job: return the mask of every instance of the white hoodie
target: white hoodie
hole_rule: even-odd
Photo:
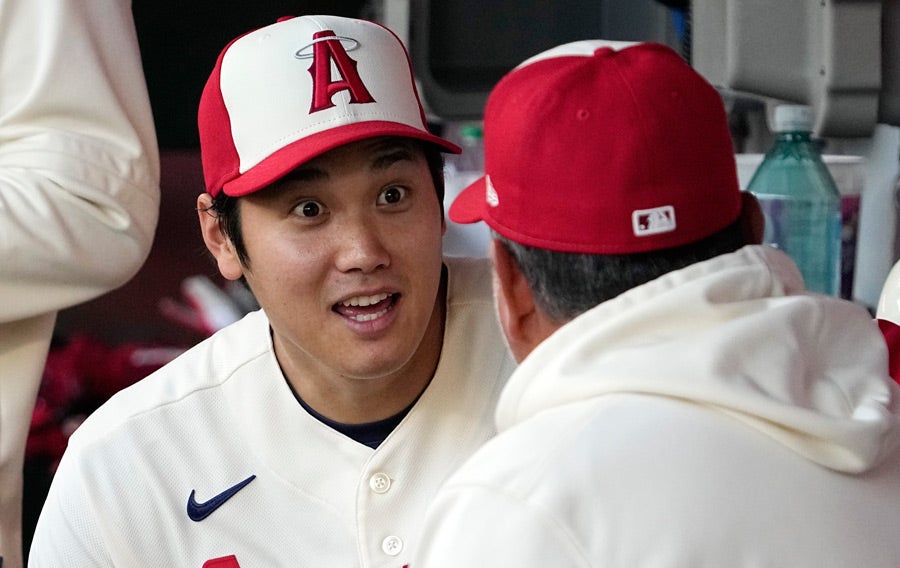
[[[836,566],[897,567],[900,561],[900,392],[888,375],[886,348],[876,325],[866,310],[846,301],[804,293],[799,273],[786,255],[767,247],[748,247],[665,276],[600,305],[562,327],[528,356],[510,379],[496,410],[500,435],[485,446],[447,483],[432,506],[415,568],[451,566],[604,566],[637,567]]]

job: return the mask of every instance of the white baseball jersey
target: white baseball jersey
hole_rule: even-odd
[[[502,339],[493,304],[488,260],[447,258],[449,277],[445,339],[435,377],[397,428],[374,450],[336,432],[313,417],[299,405],[275,360],[266,315],[258,311],[217,333],[153,375],[114,396],[75,432],[54,480],[34,538],[29,565],[35,567],[83,566],[274,567],[288,566],[400,568],[408,563],[425,509],[442,480],[494,432],[493,413],[499,392],[514,366]]]

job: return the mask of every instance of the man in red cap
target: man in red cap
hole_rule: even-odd
[[[429,512],[415,567],[506,566],[525,567],[747,566],[896,566],[900,553],[900,391],[888,375],[884,343],[868,311],[849,302],[807,292],[796,266],[779,250],[758,245],[762,220],[755,199],[739,192],[725,110],[718,93],[677,54],[663,45],[587,41],[564,45],[530,59],[502,79],[488,99],[485,116],[485,176],[464,191],[450,207],[450,219],[461,222],[485,221],[494,233],[491,248],[500,321],[519,366],[504,387],[496,413],[498,433],[463,466],[440,491]]]
[[[328,16],[287,18],[233,40],[221,53],[201,97],[199,123],[206,191],[197,198],[201,231],[223,277],[246,281],[262,309],[227,327],[153,375],[113,397],[72,435],[39,521],[30,558],[31,566],[144,566],[233,568],[241,566],[401,567],[409,563],[426,507],[441,481],[494,432],[492,414],[500,388],[513,367],[493,309],[489,260],[442,258],[442,153],[459,149],[428,132],[406,51],[394,33],[372,22]]]

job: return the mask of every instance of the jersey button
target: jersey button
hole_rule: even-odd
[[[391,479],[386,473],[376,473],[369,479],[369,484],[372,491],[378,494],[383,494],[389,491],[391,484]]]
[[[382,543],[382,549],[385,554],[392,556],[396,556],[400,554],[403,548],[403,541],[399,537],[391,535],[385,538]]]

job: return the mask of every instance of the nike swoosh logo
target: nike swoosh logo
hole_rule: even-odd
[[[191,491],[187,504],[187,513],[190,519],[196,522],[202,521],[252,481],[256,478],[255,474],[251,476],[202,503],[198,503],[195,499],[195,490]]]

